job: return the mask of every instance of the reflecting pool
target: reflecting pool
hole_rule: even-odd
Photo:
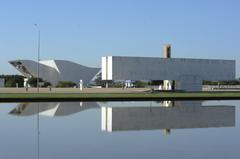
[[[0,142],[0,158],[9,159],[21,158],[28,159],[39,158],[48,159],[59,158],[57,159],[74,158],[102,158],[106,159],[119,158],[157,159],[162,158],[190,158],[212,158],[225,159],[238,158],[240,155],[239,149],[240,145],[240,132],[239,123],[240,101],[164,101],[160,102],[150,101],[142,101],[140,102],[60,102],[38,103],[4,103],[0,104]]]

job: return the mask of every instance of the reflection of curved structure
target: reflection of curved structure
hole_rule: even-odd
[[[12,110],[9,114],[20,116],[28,116],[36,114],[39,112],[40,115],[51,116],[49,117],[60,116],[65,116],[73,114],[79,112],[84,111],[88,109],[98,108],[99,107],[97,103],[95,102],[63,102],[59,103],[55,102],[51,103],[22,103],[20,104]]]
[[[99,73],[100,69],[101,68],[92,68],[68,61],[62,60],[45,60],[39,62],[39,77],[46,81],[47,81],[55,85],[56,84],[60,81],[71,81],[75,83],[79,83],[79,80],[83,80],[84,84],[89,84],[94,77]],[[17,60],[8,62],[12,65],[27,78],[36,77],[37,77],[37,62],[30,60]]]
[[[168,107],[101,107],[102,119],[102,130],[110,132],[115,131],[141,130],[146,130],[163,129],[167,132],[170,132],[170,129],[196,128],[222,127],[230,127],[235,126],[235,106],[203,106],[197,105],[193,106],[187,105],[179,105],[182,102],[177,102],[178,106]],[[186,102],[189,104],[192,102]]]

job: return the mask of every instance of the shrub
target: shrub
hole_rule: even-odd
[[[59,81],[57,85],[55,86],[59,88],[64,88],[73,87],[77,86],[77,84],[73,82],[69,81]]]

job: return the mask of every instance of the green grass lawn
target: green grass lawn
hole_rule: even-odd
[[[165,100],[169,99],[170,100],[179,99],[184,100],[184,99],[188,100],[195,99],[193,100],[202,99],[240,99],[240,92],[193,92],[195,93],[187,92],[162,92],[160,93],[38,93],[40,94],[34,93],[0,93],[0,100],[1,102],[8,101],[25,101],[23,100],[30,101],[42,101],[40,100],[46,101],[57,100],[62,101],[67,100],[65,101],[76,100],[102,100],[106,101],[111,100]]]

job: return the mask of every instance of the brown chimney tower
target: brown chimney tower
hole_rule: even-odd
[[[169,45],[164,45],[163,50],[163,52],[164,56],[163,54],[164,58],[171,58],[171,45],[167,44]]]

